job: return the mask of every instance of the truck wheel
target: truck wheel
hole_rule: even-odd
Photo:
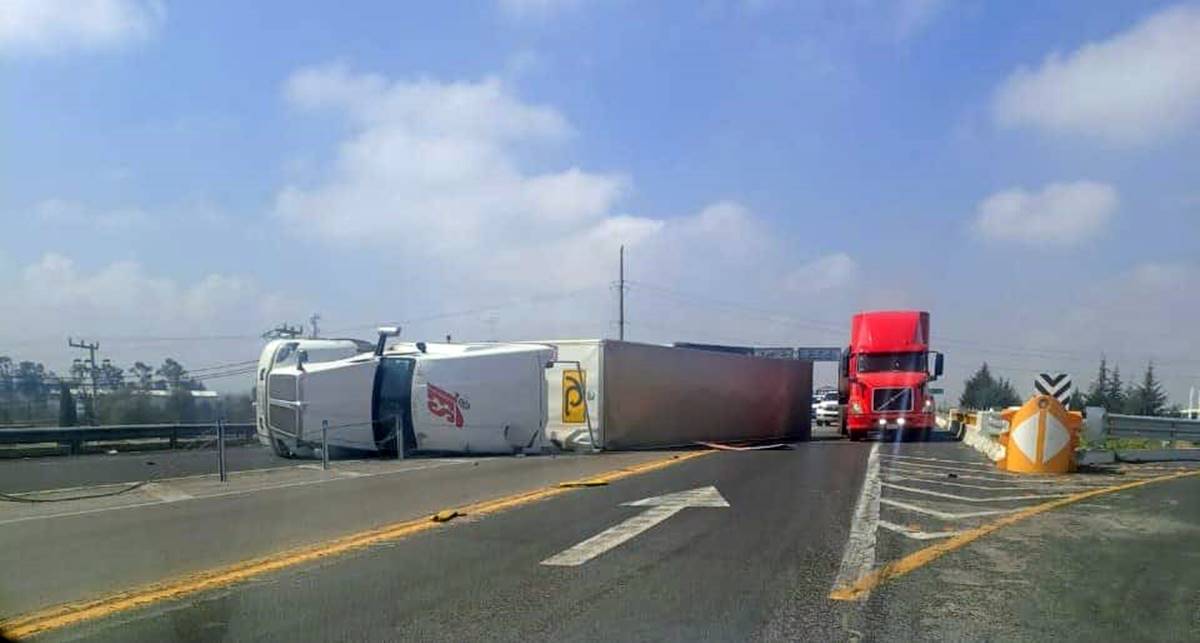
[[[283,441],[277,438],[272,438],[271,443],[272,449],[277,456],[283,458],[291,459],[295,458],[295,454],[287,446]]]

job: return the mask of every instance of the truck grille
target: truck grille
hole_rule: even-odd
[[[268,397],[271,399],[287,401],[297,401],[297,379],[294,375],[288,374],[272,374],[268,379]]]
[[[881,388],[873,390],[873,409],[876,411],[911,411],[913,408],[913,392],[911,388]]]

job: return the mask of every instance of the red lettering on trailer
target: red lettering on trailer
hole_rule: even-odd
[[[427,384],[427,407],[433,415],[444,418],[458,428],[463,428],[464,420],[460,406],[459,394],[449,392],[432,384]]]

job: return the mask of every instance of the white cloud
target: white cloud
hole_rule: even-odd
[[[1024,243],[1032,245],[1070,245],[1095,236],[1103,230],[1117,208],[1119,200],[1116,190],[1107,184],[1088,181],[1079,181],[1071,183],[1050,183],[1040,191],[1031,192],[1021,188],[1013,188],[990,195],[978,205],[975,226],[978,233],[989,239]]]
[[[571,124],[555,108],[524,102],[499,78],[476,82],[398,81],[333,65],[297,71],[284,86],[285,97],[298,108],[331,110],[351,125],[327,170],[310,183],[287,185],[277,193],[276,216],[295,234],[310,237],[336,256],[365,257],[383,275],[379,290],[404,296],[374,298],[353,315],[402,319],[588,289],[591,297],[512,313],[510,307],[500,314],[497,335],[529,337],[550,334],[605,334],[612,309],[607,287],[615,279],[618,248],[626,245],[629,279],[662,287],[728,292],[734,300],[771,301],[786,310],[803,304],[799,299],[777,303],[778,290],[808,276],[841,285],[853,271],[853,260],[843,254],[814,262],[807,271],[796,269],[796,250],[743,205],[731,200],[714,202],[682,216],[653,217],[622,212],[617,208],[633,182],[624,172],[599,173],[573,165],[556,170],[552,155],[575,134]],[[696,325],[697,310],[647,296],[635,288],[630,295],[641,323]],[[435,323],[410,329],[416,334],[468,336],[488,331],[477,319],[439,316]],[[765,338],[743,318],[729,318],[716,325],[751,342]],[[767,328],[779,342],[779,324]],[[642,328],[641,339],[650,339],[651,329]]]
[[[495,241],[524,237],[537,228],[558,229],[596,221],[629,189],[629,179],[619,174],[592,173],[573,167],[562,171],[535,173],[521,170],[519,160],[528,150],[563,142],[573,131],[557,110],[518,101],[500,79],[490,78],[476,83],[392,82],[373,74],[354,74],[339,65],[305,69],[293,75],[284,86],[288,99],[298,107],[336,109],[351,121],[355,134],[340,145],[331,177],[317,186],[287,186],[277,196],[276,211],[282,219],[318,237],[350,244],[375,243],[401,238],[422,248],[468,248],[485,239]]]
[[[122,230],[145,225],[150,219],[144,210],[134,207],[119,208],[104,210],[94,210],[79,202],[58,198],[50,198],[37,203],[32,208],[34,216],[39,222],[50,225],[77,228],[93,228],[103,230]]]
[[[1147,144],[1195,125],[1200,116],[1200,6],[1174,6],[1152,15],[1128,30],[1102,42],[1089,43],[1068,54],[1057,52],[1049,54],[1038,69],[1018,68],[997,90],[992,104],[996,120],[1004,126],[1031,126],[1050,133],[1083,135],[1119,145]]]
[[[46,55],[76,50],[93,50],[115,48],[147,40],[158,32],[165,20],[166,13],[162,3],[157,0],[4,0],[0,5],[0,53],[19,55]]]
[[[190,285],[150,274],[136,261],[117,261],[94,271],[82,271],[71,258],[57,253],[46,253],[40,260],[21,269],[14,297],[23,311],[23,325],[37,328],[39,333],[58,331],[68,332],[83,319],[92,332],[127,335],[141,332],[162,335],[213,328],[214,324],[223,329],[239,327],[228,322],[253,322],[256,327],[271,320],[278,302],[277,297],[264,293],[247,277],[209,273]]]
[[[786,281],[787,288],[792,292],[808,294],[845,290],[853,285],[858,275],[858,263],[844,251],[819,257],[802,265],[789,274]]]

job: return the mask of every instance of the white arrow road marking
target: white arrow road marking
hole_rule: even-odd
[[[880,443],[876,442],[872,447],[868,459],[863,485],[858,498],[841,564],[833,586],[834,590],[847,587],[874,568],[875,559],[876,537],[881,493],[879,449]]]
[[[623,503],[623,506],[650,507],[647,511],[643,512],[601,532],[541,562],[543,566],[578,566],[622,544],[655,526],[688,507],[730,507],[728,503],[714,486],[700,488]]]
[[[878,526],[903,535],[911,539],[920,540],[930,540],[950,537],[962,533],[958,531],[927,532],[882,520],[879,520]]]

